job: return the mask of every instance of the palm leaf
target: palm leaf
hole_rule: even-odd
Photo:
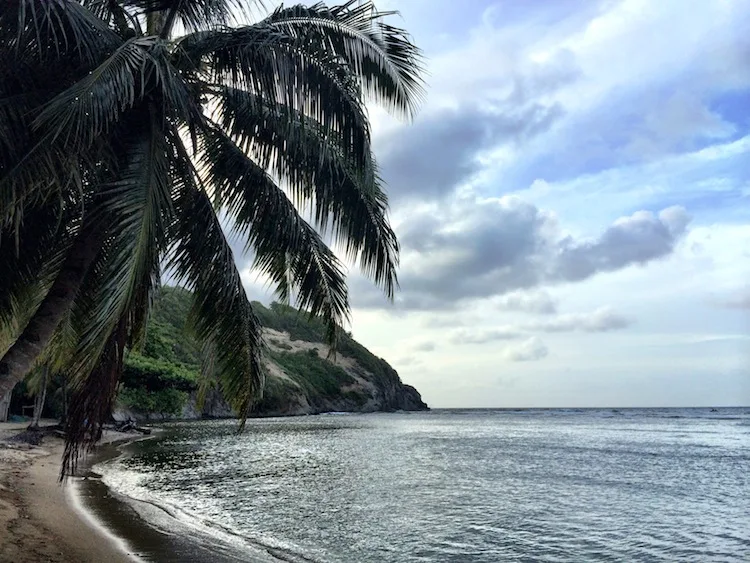
[[[128,38],[132,35],[139,36],[143,36],[143,30],[137,15],[127,8],[124,2],[117,0],[80,0],[81,5],[91,12],[94,16],[106,24],[115,27],[122,38]]]
[[[77,232],[77,221],[68,214],[65,222],[60,220],[63,214],[57,201],[57,205],[49,205],[32,210],[19,224],[0,229],[0,287],[4,288],[0,295],[0,325],[12,325],[17,323],[17,319],[30,316],[34,309],[29,310],[29,295],[43,296],[54,278],[70,242]],[[41,299],[36,299],[37,306]]]
[[[385,291],[388,298],[392,297],[397,286],[398,242],[387,220],[387,199],[381,187],[372,155],[359,167],[350,145],[319,123],[279,104],[272,105],[259,97],[238,89],[224,88],[218,91],[221,101],[220,112],[221,124],[254,158],[263,168],[271,170],[288,183],[298,205],[314,202],[317,225],[325,230],[330,222],[337,241],[350,260],[358,259],[363,272]]]
[[[73,381],[70,403],[65,426],[66,433],[63,459],[59,476],[61,481],[70,475],[74,474],[82,453],[91,450],[101,437],[104,422],[108,420],[111,413],[124,357],[127,332],[127,324],[123,319],[105,340],[98,363],[88,377]]]
[[[159,267],[161,254],[166,250],[167,232],[172,220],[171,181],[169,174],[171,149],[164,133],[165,124],[160,116],[147,113],[136,121],[138,127],[123,136],[121,147],[121,167],[116,178],[102,187],[97,199],[92,205],[89,220],[107,224],[107,236],[98,258],[81,291],[81,298],[76,301],[75,311],[77,330],[82,336],[73,361],[75,375],[79,378],[86,378],[97,363],[108,338],[118,323],[127,321],[129,333],[137,334],[142,330],[152,294],[159,285]]]
[[[334,53],[345,61],[350,71],[356,75],[365,91],[386,107],[410,117],[414,115],[424,97],[424,84],[421,77],[423,71],[421,51],[410,42],[408,34],[403,30],[386,24],[382,21],[385,17],[397,14],[397,12],[378,12],[371,2],[358,3],[352,0],[343,5],[329,8],[321,3],[310,6],[300,5],[288,8],[280,7],[263,22],[294,38]]]
[[[168,36],[174,22],[179,22],[187,31],[195,31],[218,26],[225,26],[246,12],[250,5],[257,2],[245,0],[123,0],[123,4],[137,9],[139,13],[145,14],[157,12],[161,12],[165,14],[162,37]]]
[[[328,340],[334,349],[339,329],[349,318],[348,294],[342,266],[333,252],[328,248],[319,235],[298,213],[294,205],[266,172],[254,162],[227,136],[217,128],[205,134],[201,164],[205,170],[208,182],[215,190],[216,199],[227,212],[235,230],[245,238],[247,246],[255,252],[255,267],[269,276],[276,288],[276,294],[286,302],[294,295],[300,307],[309,311],[310,315],[322,317],[326,323]]]
[[[370,153],[370,130],[359,85],[341,59],[323,48],[300,42],[267,25],[253,25],[225,31],[199,33],[188,36],[178,44],[179,49],[176,64],[179,68],[206,68],[205,79],[218,84],[230,84],[240,87],[274,103],[280,103],[314,119],[339,135],[358,150],[354,153],[362,163]]]
[[[87,146],[109,130],[118,121],[123,113],[145,97],[150,58],[148,50],[155,44],[155,38],[134,38],[123,43],[111,56],[85,77],[52,99],[34,121],[34,128],[47,132],[47,142],[52,142],[58,139],[61,143],[76,146]]]
[[[89,63],[99,60],[103,54],[115,48],[121,40],[102,21],[75,0],[5,0],[3,8],[0,12],[0,51],[11,52],[21,58],[33,58],[39,60],[58,59],[72,56]]]
[[[262,328],[247,297],[230,248],[208,196],[200,187],[190,161],[184,153],[176,174],[181,180],[175,203],[177,218],[175,235],[176,242],[168,263],[178,282],[187,284],[194,294],[194,302],[190,317],[195,334],[213,354],[215,369],[224,394],[244,421],[255,400],[261,396],[265,377],[261,357],[263,347]]]

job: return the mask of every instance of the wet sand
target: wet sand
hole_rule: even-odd
[[[57,480],[63,448],[63,440],[48,435],[40,447],[4,442],[3,440],[21,431],[27,424],[0,423],[0,563],[35,563],[42,562],[65,563],[103,562],[122,563],[137,560],[125,544],[102,527],[89,513],[76,508],[78,501],[71,488],[74,481],[62,486]],[[107,432],[102,442],[109,442],[140,438],[141,434],[129,434]]]

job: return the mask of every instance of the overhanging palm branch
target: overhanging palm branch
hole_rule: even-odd
[[[169,265],[174,274],[193,291],[194,299],[190,320],[196,335],[203,343],[204,350],[212,356],[214,367],[226,396],[240,415],[243,422],[255,400],[262,395],[264,376],[261,357],[263,347],[262,328],[248,300],[230,248],[209,198],[201,185],[190,161],[184,156],[175,162],[181,182],[177,184],[176,211],[178,219],[175,226],[177,243],[170,256]]]
[[[398,14],[395,12],[378,12],[372,2],[361,2],[351,0],[345,4],[329,8],[321,3],[310,6],[299,5],[287,8],[280,7],[264,21],[272,27],[281,30],[287,35],[334,53],[343,59],[361,84],[365,92],[391,109],[409,116],[414,116],[423,95],[422,69],[419,50],[409,42],[407,33],[382,21],[386,16]]]
[[[275,286],[277,295],[285,302],[294,294],[300,306],[308,310],[311,315],[320,315],[327,321],[329,342],[335,343],[339,328],[348,320],[349,310],[347,290],[342,266],[336,256],[325,244],[318,233],[301,217],[293,204],[263,168],[251,159],[219,127],[205,132],[201,163],[205,170],[208,183],[214,187],[215,198],[220,207],[228,212],[234,230],[246,239],[246,247],[255,253],[255,268],[267,275]]]
[[[69,0],[6,0],[0,12],[0,36],[2,40],[0,52],[10,55],[12,59],[21,60],[81,62],[79,61],[95,62],[105,52],[116,47],[119,42],[117,34],[108,25],[80,3]]]
[[[383,289],[388,297],[392,297],[397,285],[398,242],[387,220],[387,198],[381,187],[374,159],[370,154],[361,167],[355,163],[357,149],[348,144],[335,132],[329,130],[312,118],[280,104],[275,104],[239,89],[224,87],[219,92],[221,124],[255,160],[260,167],[273,172],[288,184],[297,205],[314,204],[316,224],[325,231],[331,223],[335,237],[349,259],[359,259],[361,269]]]
[[[232,84],[256,94],[267,100],[279,103],[315,119],[331,131],[335,131],[358,150],[352,152],[361,164],[370,154],[370,132],[361,91],[356,80],[338,57],[314,44],[305,49],[296,41],[268,25],[258,25],[215,33],[189,35],[180,45],[186,60],[195,66],[200,60],[204,62],[208,84]]]

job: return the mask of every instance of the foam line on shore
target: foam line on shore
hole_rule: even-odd
[[[135,553],[126,539],[115,534],[97,517],[85,507],[80,494],[79,485],[81,478],[75,478],[75,480],[71,481],[66,488],[66,499],[69,505],[88,525],[96,530],[100,535],[104,537],[120,551],[131,560],[135,563],[145,563],[145,560],[141,558]]]
[[[215,523],[207,521],[178,507],[158,502],[151,498],[139,498],[129,495],[108,483],[106,477],[108,466],[115,465],[121,458],[131,455],[123,449],[141,440],[154,438],[159,434],[132,440],[118,441],[115,452],[99,451],[87,465],[89,476],[84,479],[77,479],[71,493],[77,510],[108,537],[117,543],[118,547],[134,561],[159,561],[163,556],[167,557],[190,553],[191,561],[206,562],[252,562],[256,563],[309,562],[307,558],[287,553],[282,549],[255,541]],[[148,559],[139,557],[139,553]]]

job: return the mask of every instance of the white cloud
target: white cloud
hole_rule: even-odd
[[[545,332],[570,332],[574,331],[593,332],[605,332],[622,329],[632,325],[634,321],[630,318],[615,312],[609,307],[602,307],[589,314],[571,314],[561,315],[554,318],[541,321],[537,321],[526,325],[527,330],[533,330]]]
[[[508,311],[517,311],[535,314],[554,314],[557,310],[557,302],[546,291],[540,290],[533,290],[531,291],[514,291],[493,300],[492,302],[498,309]]]
[[[495,341],[504,340],[512,340],[522,337],[524,333],[518,327],[508,326],[485,329],[471,329],[463,328],[453,331],[450,337],[450,341],[455,344],[482,344]]]
[[[543,359],[548,355],[549,351],[547,347],[542,340],[535,336],[529,338],[518,344],[507,347],[503,351],[503,357],[511,361],[518,362],[535,361]]]
[[[413,350],[419,352],[431,352],[435,350],[436,346],[435,342],[429,341],[424,341],[418,343],[413,346]]]

